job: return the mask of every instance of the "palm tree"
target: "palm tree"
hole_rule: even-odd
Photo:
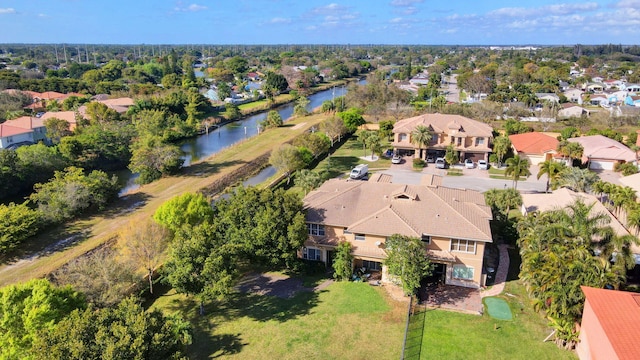
[[[547,160],[540,164],[539,171],[537,175],[537,179],[540,179],[541,176],[545,174],[547,175],[546,189],[545,192],[549,193],[550,184],[554,183],[554,190],[560,177],[562,170],[566,167],[564,164],[551,160]]]
[[[495,138],[493,144],[493,152],[496,156],[498,160],[498,167],[502,167],[502,161],[512,144],[508,136],[503,135]]]
[[[317,187],[323,182],[319,174],[308,169],[303,169],[298,171],[294,180],[295,185],[301,187],[304,191],[306,197],[308,191],[312,190]]]
[[[530,175],[529,167],[530,165],[528,159],[515,155],[515,156],[506,160],[507,168],[505,171],[505,176],[511,176],[513,183],[513,188],[517,190],[517,183],[521,175],[526,177]]]
[[[630,187],[626,186],[615,186],[614,184],[610,198],[613,203],[616,212],[619,217],[621,209],[627,209],[635,205],[637,196],[634,189]]]
[[[589,192],[592,187],[599,179],[597,174],[587,169],[582,169],[570,167],[566,167],[562,172],[560,176],[560,185],[568,187],[577,192]]]
[[[433,137],[431,132],[427,126],[422,125],[418,125],[411,133],[411,142],[418,146],[419,156],[422,160],[426,157],[427,147],[431,141]],[[425,149],[425,155],[423,158],[422,151],[423,146]]]
[[[569,166],[573,166],[573,159],[579,159],[582,157],[584,149],[583,149],[582,145],[576,142],[572,142],[564,140],[559,143],[557,151],[563,155],[564,159],[569,158],[570,162]]]

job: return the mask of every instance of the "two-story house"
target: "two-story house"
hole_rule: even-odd
[[[402,153],[411,153],[417,158],[425,158],[427,153],[436,156],[444,156],[445,150],[449,144],[453,144],[456,151],[459,151],[460,160],[470,159],[474,161],[481,160],[487,160],[490,152],[493,139],[493,130],[491,126],[463,116],[435,113],[437,114],[426,114],[401,120],[396,123],[393,130],[394,136],[393,146],[395,151]],[[411,134],[415,128],[421,125],[426,126],[431,131],[432,139],[425,149],[422,145],[413,142]]]
[[[436,185],[437,180],[420,185],[406,185],[387,182],[361,181],[347,181],[339,179],[333,179],[326,182],[318,189],[309,193],[304,199],[309,236],[299,255],[306,259],[322,261],[331,266],[336,248],[341,241],[348,241],[351,245],[356,267],[363,267],[373,271],[381,271],[382,281],[390,279],[383,263],[386,256],[385,239],[395,234],[420,238],[424,244],[425,254],[435,265],[434,273],[440,275],[444,283],[467,287],[478,288],[484,284],[483,269],[483,260],[485,244],[493,242],[489,223],[492,218],[491,210],[485,203],[484,196],[478,191],[448,188]]]
[[[47,141],[46,132],[46,128],[42,119],[34,117],[24,116],[12,120],[8,120],[0,125],[0,148],[11,149],[23,145],[28,145],[37,143],[41,141]]]

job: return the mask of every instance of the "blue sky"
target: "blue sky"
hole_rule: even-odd
[[[75,43],[136,44],[400,44],[453,45],[558,44],[638,44],[640,40],[640,0],[583,1],[517,0],[451,0],[447,1],[421,0],[234,0],[191,0],[185,1],[149,0],[0,0],[0,43]]]

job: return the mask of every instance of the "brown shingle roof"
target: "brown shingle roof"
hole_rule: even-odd
[[[517,152],[527,154],[543,154],[552,151],[556,151],[559,143],[557,139],[545,134],[538,132],[530,132],[528,133],[509,135],[509,138],[513,146]]]
[[[638,341],[640,337],[640,294],[636,293],[612,290],[599,289],[583,286],[581,288],[585,295],[586,299],[597,318],[608,340],[619,359],[640,359],[640,347]],[[593,336],[598,336],[598,334],[593,334]]]
[[[471,190],[454,189],[437,186],[411,185],[332,179],[326,182],[318,189],[308,194],[303,201],[307,210],[307,221],[332,226],[343,227],[353,232],[389,236],[396,233],[409,236],[419,236],[423,234],[490,242],[492,241],[489,221],[492,217],[490,209],[485,203],[482,193]]]
[[[455,130],[459,131],[458,136],[464,135],[469,136],[492,137],[492,127],[481,122],[465,117],[459,115],[443,114],[436,113],[434,114],[426,114],[398,121],[394,126],[393,133],[409,133],[419,125],[423,125],[429,127],[436,133],[449,133],[449,130]]]

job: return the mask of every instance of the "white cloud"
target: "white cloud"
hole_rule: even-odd
[[[331,3],[331,4],[325,6],[313,8],[312,12],[316,14],[331,14],[346,11],[346,7],[339,5],[335,3]]]
[[[43,13],[39,13],[37,16],[41,18],[47,18],[50,16],[48,15]]]
[[[491,11],[487,14],[488,16],[505,17],[529,17],[551,15],[566,15],[591,11],[597,10],[600,6],[594,2],[589,3],[567,4],[556,4],[534,8],[516,7],[509,7],[501,8]]]
[[[389,21],[391,23],[398,23],[402,22],[403,18],[399,17],[395,18],[394,18]]]
[[[391,3],[392,6],[401,7],[411,6],[415,4],[421,3],[424,1],[422,0],[392,0]]]
[[[174,9],[175,11],[180,12],[195,12],[202,11],[208,9],[208,7],[203,5],[196,4],[194,3],[187,6],[184,5],[182,1],[178,1]]]
[[[614,7],[619,8],[627,8],[640,9],[640,0],[621,0],[614,5]]]
[[[13,8],[0,8],[0,14],[15,14],[16,12],[17,11]]]
[[[291,23],[291,19],[286,18],[282,18],[276,17],[277,18],[272,18],[269,22],[269,23],[274,24],[287,24]]]

